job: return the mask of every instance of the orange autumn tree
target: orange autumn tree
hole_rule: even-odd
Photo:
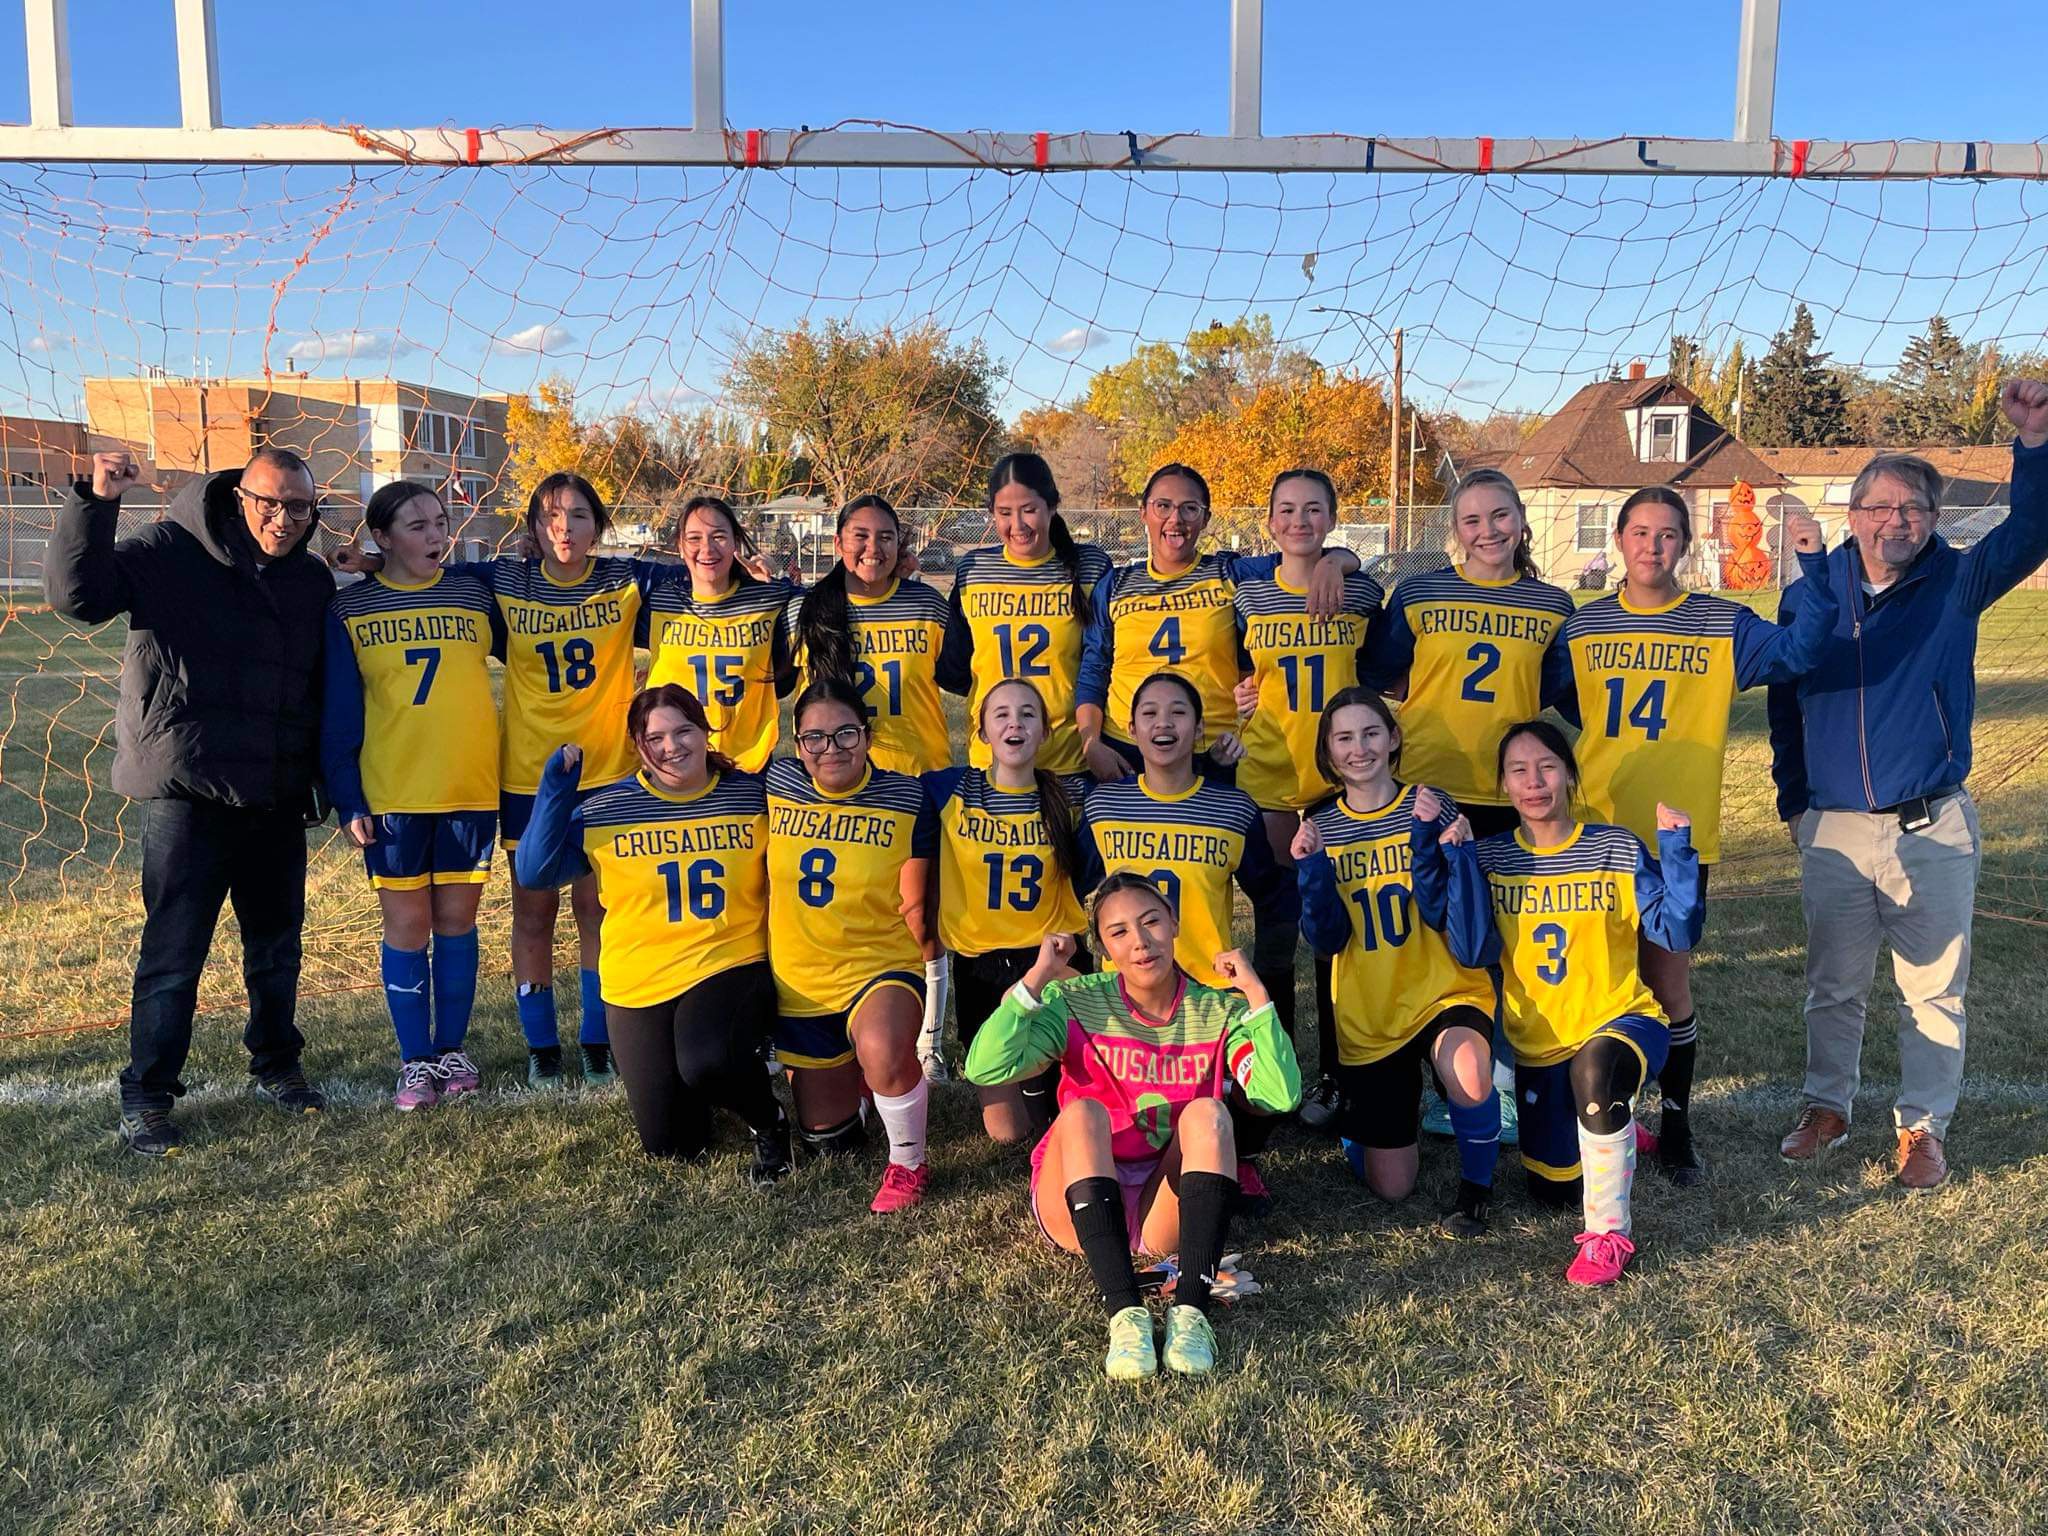
[[[1210,484],[1219,537],[1239,536],[1251,545],[1261,536],[1266,499],[1274,476],[1286,469],[1305,466],[1323,469],[1335,482],[1341,507],[1353,509],[1344,520],[1356,520],[1361,503],[1387,495],[1390,423],[1387,399],[1378,381],[1319,370],[1304,380],[1267,384],[1233,411],[1208,413],[1183,424],[1161,456],[1201,467]],[[1429,502],[1440,495],[1431,466],[1430,432],[1423,423],[1423,444],[1416,456],[1414,501]],[[1404,504],[1412,500],[1406,483],[1401,487]]]

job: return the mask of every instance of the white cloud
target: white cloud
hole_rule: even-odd
[[[367,355],[398,357],[418,352],[419,346],[401,336],[387,336],[367,331],[351,330],[339,333],[310,335],[292,344],[287,350],[286,358],[298,364],[317,365],[330,360],[341,361]]]
[[[495,338],[490,349],[497,353],[535,353],[558,355],[575,345],[577,339],[566,325],[554,321],[536,324],[507,336]]]
[[[1046,344],[1046,350],[1057,356],[1075,357],[1110,340],[1108,334],[1092,326],[1085,325],[1070,329]]]
[[[62,337],[50,337],[39,334],[30,338],[26,344],[28,351],[44,355],[70,350],[69,340]]]

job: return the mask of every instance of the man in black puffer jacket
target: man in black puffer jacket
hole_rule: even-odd
[[[308,547],[319,519],[314,480],[305,462],[289,451],[265,448],[242,470],[215,474],[179,493],[164,518],[117,544],[118,500],[138,476],[127,453],[97,453],[90,482],[78,482],[50,540],[43,578],[52,609],[88,625],[127,615],[112,783],[145,809],[141,885],[146,916],[132,994],[130,1063],[120,1076],[121,1134],[132,1149],[155,1156],[176,1152],[181,1135],[169,1112],[190,1047],[198,985],[224,900],[231,900],[242,932],[250,1017],[245,1037],[258,1090],[291,1113],[314,1113],[325,1105],[300,1068],[303,1039],[295,1024],[304,907],[307,827],[316,817],[322,637],[334,579]]]

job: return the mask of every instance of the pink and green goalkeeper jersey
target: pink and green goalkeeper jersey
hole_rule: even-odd
[[[1132,1004],[1117,973],[1075,976],[1048,984],[1043,1000],[1033,1000],[1020,982],[976,1033],[964,1074],[977,1085],[990,1086],[1034,1075],[1056,1061],[1063,1070],[1058,1095],[1061,1106],[1085,1097],[1103,1105],[1111,1118],[1113,1156],[1122,1163],[1156,1159],[1170,1143],[1181,1110],[1194,1099],[1222,1097],[1228,1079],[1237,1081],[1253,1108],[1272,1114],[1293,1110],[1301,1096],[1299,1069],[1290,1043],[1271,1004],[1252,1012],[1238,994],[1216,990],[1184,978],[1182,992],[1166,1021],[1149,1019]]]

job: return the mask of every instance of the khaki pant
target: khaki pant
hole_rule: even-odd
[[[1933,824],[1917,832],[1903,832],[1896,815],[1835,810],[1805,812],[1797,821],[1803,909],[1808,932],[1805,1099],[1849,1117],[1857,1091],[1867,1003],[1881,942],[1889,941],[1901,1001],[1898,1039],[1902,1082],[1893,1117],[1900,1129],[1926,1129],[1945,1139],[1962,1083],[1966,1030],[1964,998],[1969,972],[1974,897],[1982,854],[1977,814],[1968,793],[1958,793],[1937,804]]]

